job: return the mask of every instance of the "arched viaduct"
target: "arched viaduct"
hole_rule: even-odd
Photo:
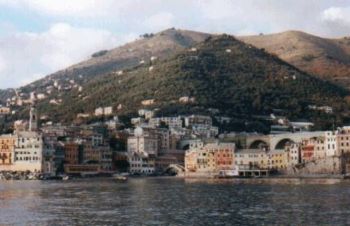
[[[325,133],[321,131],[317,131],[315,132],[311,132],[289,133],[279,134],[261,135],[257,135],[247,136],[246,144],[248,149],[254,149],[265,146],[269,148],[271,150],[279,149],[283,149],[285,145],[289,142],[293,142],[297,143],[302,141],[304,139],[309,139],[313,137],[317,137],[321,136]]]

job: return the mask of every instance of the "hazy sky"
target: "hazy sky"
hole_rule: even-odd
[[[159,31],[171,27],[218,33],[227,33],[238,35],[279,32],[292,29],[301,30],[318,35],[328,37],[350,36],[350,0],[0,0],[0,88],[17,87],[78,62],[88,58],[94,51],[111,48],[137,38],[140,34]]]

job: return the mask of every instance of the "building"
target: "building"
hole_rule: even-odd
[[[137,127],[134,132],[134,136],[128,137],[127,144],[127,150],[129,154],[137,153],[141,154],[145,156],[152,155],[157,156],[158,152],[158,141],[157,137],[152,135],[153,134],[145,134],[143,129],[141,127]]]
[[[170,149],[170,132],[168,129],[162,128],[159,128],[155,129],[148,129],[150,133],[154,136],[157,137],[158,141],[158,154],[166,154]],[[147,131],[147,128],[145,128],[146,129]]]
[[[149,125],[152,127],[159,127],[163,124],[169,127],[170,128],[181,128],[183,123],[182,118],[178,116],[176,117],[168,117],[150,118],[149,121]]]
[[[36,110],[35,106],[31,106],[30,110],[29,127],[29,131],[37,131],[38,127],[38,114]]]
[[[203,125],[212,126],[212,118],[210,116],[196,115],[192,115],[184,118],[184,121],[185,127],[188,127],[196,125]]]
[[[182,97],[180,97],[179,100],[180,103],[186,103],[184,104],[188,103],[192,103],[195,102],[195,98],[194,97],[184,96]]]
[[[55,176],[57,169],[55,163],[55,149],[48,149],[44,148],[43,151],[43,156],[42,169],[42,173],[49,175]]]
[[[43,141],[42,137],[39,133],[31,131],[23,131],[16,134],[15,156],[14,158],[15,164],[12,170],[17,171],[25,171],[38,172],[42,172],[43,166],[42,167],[43,159]]]
[[[346,153],[350,153],[350,126],[345,126],[343,127],[338,129],[337,136],[336,135],[337,141],[338,152],[337,154],[338,156]]]
[[[234,170],[235,166],[235,154],[234,156],[235,148],[235,143],[221,143],[217,142],[215,143],[211,143],[204,145],[200,145],[195,148],[186,151],[185,156],[185,169],[186,173],[193,174],[211,176],[218,175],[222,171],[227,171]]]
[[[218,127],[211,126],[207,125],[193,125],[191,129],[194,134],[199,136],[202,137],[208,138],[217,136],[219,132],[219,131]]]
[[[96,147],[96,148],[99,153],[100,154],[99,159],[100,170],[105,172],[113,170],[112,169],[112,151],[109,146],[98,146],[100,147]]]
[[[267,169],[269,165],[268,164],[268,156],[265,149],[240,149],[242,150],[237,150],[235,154],[235,164],[241,169]]]
[[[98,149],[89,142],[87,142],[83,144],[83,148],[82,157],[83,155],[82,163],[95,163],[95,164],[99,163],[100,159],[101,158],[99,149]]]
[[[188,172],[193,172],[193,173],[197,172],[198,165],[197,164],[197,160],[198,154],[197,150],[193,149],[186,151],[185,156],[185,170]]]
[[[16,142],[16,138],[14,135],[10,134],[6,135],[1,135],[0,138],[0,172],[1,170],[1,169],[5,170],[7,168],[2,168],[3,164],[4,165],[12,165],[14,162],[14,151]]]
[[[314,157],[316,159],[322,159],[326,157],[325,139],[325,137],[324,136],[320,136],[320,137],[313,138],[315,145],[314,150],[315,148]]]
[[[81,161],[80,162],[82,151],[82,146],[76,143],[71,142],[64,144],[64,159],[65,165],[70,164],[75,165],[80,163]]]
[[[70,174],[78,174],[83,176],[86,175],[95,175],[99,173],[100,171],[100,165],[96,164],[66,164],[65,163],[64,168],[65,173]]]
[[[145,119],[149,119],[154,117],[155,113],[155,112],[154,110],[140,109],[138,112],[139,116],[143,116]]]
[[[108,116],[106,115],[112,115],[113,113],[113,107],[111,106],[107,106],[109,107],[104,107],[103,111],[104,115]]]
[[[145,100],[141,101],[141,104],[145,106],[147,106],[151,105],[155,103],[155,100],[153,99],[147,99],[149,100]]]
[[[271,169],[281,171],[279,170],[284,170],[287,168],[288,164],[288,153],[284,150],[272,150],[267,153],[268,157],[268,168]]]
[[[337,137],[338,131],[326,131],[325,134],[325,146],[326,156],[335,156],[339,153],[337,153],[338,148]]]
[[[133,152],[135,153],[129,153],[128,159],[129,161],[129,172],[133,174],[144,174],[146,175],[153,174],[156,170],[155,162],[155,158],[152,156],[146,156],[141,153]]]
[[[4,107],[0,106],[0,115],[7,115],[11,113],[11,109],[8,107]]]
[[[139,126],[145,122],[145,119],[140,117],[135,117],[137,118],[131,118],[131,124],[137,126]]]
[[[315,157],[315,143],[314,139],[306,139],[302,141],[301,145],[301,161],[304,162],[308,162],[314,159]]]
[[[301,163],[301,145],[298,143],[290,143],[285,146],[285,150],[287,153],[287,159],[288,165],[294,166],[300,163]]]
[[[104,113],[103,108],[101,107],[97,108],[96,107],[94,115],[97,116],[102,116]]]
[[[301,156],[302,162],[306,162],[318,159],[322,159],[326,158],[327,154],[327,150],[328,145],[325,144],[326,139],[324,136],[320,136],[318,137],[314,137],[309,139],[305,139],[302,141],[301,152]]]

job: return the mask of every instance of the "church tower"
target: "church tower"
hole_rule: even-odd
[[[38,116],[36,108],[33,104],[30,109],[30,113],[29,126],[29,131],[36,131],[38,128]]]

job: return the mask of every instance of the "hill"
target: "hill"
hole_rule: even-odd
[[[238,37],[241,40],[256,47],[265,49],[270,53],[275,54],[282,59],[300,69],[326,80],[333,82],[350,90],[350,37],[346,37],[338,39],[323,38],[298,31],[288,31],[280,33],[265,35]]]
[[[0,105],[5,105],[6,103],[6,101],[7,99],[12,97],[15,93],[13,89],[9,89],[1,90],[0,88]]]
[[[275,109],[282,109],[290,119],[304,118],[312,120],[322,126],[329,127],[332,120],[322,120],[331,118],[339,121],[342,117],[341,112],[347,112],[347,107],[344,98],[348,95],[348,91],[303,72],[265,51],[246,44],[228,35],[209,37],[203,42],[184,50],[169,58],[152,61],[127,70],[120,74],[108,73],[96,77],[83,85],[83,91],[72,90],[60,96],[63,102],[58,105],[50,105],[47,100],[39,102],[39,108],[42,113],[49,115],[50,120],[68,122],[75,119],[77,113],[92,113],[96,107],[113,106],[115,110],[119,106],[118,115],[134,114],[139,108],[145,108],[141,101],[154,99],[154,103],[146,108],[159,109],[158,114],[163,115],[188,114],[194,113],[211,114],[208,109],[216,109],[220,111],[220,115],[230,116],[242,123],[246,120],[251,120],[253,115],[259,114],[264,115],[271,113]],[[308,105],[322,106],[327,105],[333,107],[335,114],[331,115],[309,110]],[[178,100],[182,97],[194,98],[192,103],[182,103]]]
[[[93,53],[89,59],[49,75],[32,83],[18,89],[21,94],[21,92],[28,96],[30,92],[42,93],[46,93],[50,87],[54,85],[55,81],[61,88],[61,94],[71,89],[72,86],[80,86],[88,82],[95,77],[105,73],[112,72],[118,73],[118,71],[137,66],[141,64],[148,63],[152,60],[157,59],[165,59],[176,54],[176,53],[202,41],[210,35],[199,32],[175,29],[171,28],[155,34],[147,34],[141,35],[139,39],[135,41],[126,44],[110,50],[102,50],[96,53]],[[2,95],[0,95],[0,101],[6,101],[1,97],[7,97],[14,94],[4,90]]]

